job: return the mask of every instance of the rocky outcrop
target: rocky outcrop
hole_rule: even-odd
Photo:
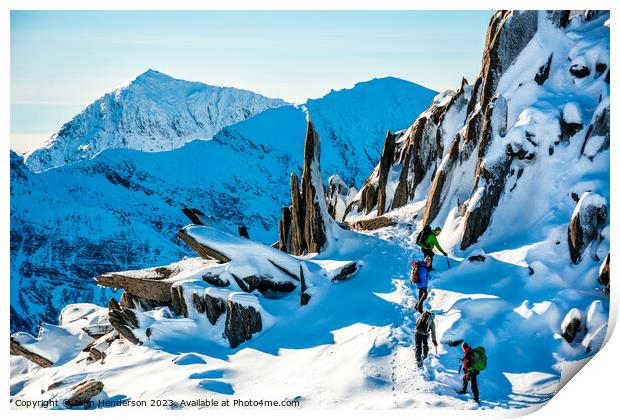
[[[571,217],[568,230],[568,242],[570,255],[572,263],[576,264],[580,262],[587,247],[599,237],[600,231],[607,223],[608,211],[606,200],[602,197],[596,194],[589,192],[585,192],[580,198]]]
[[[231,348],[236,348],[242,343],[252,338],[252,335],[262,330],[262,320],[259,312],[251,305],[246,306],[229,298],[227,302],[226,319],[224,333],[229,342]]]
[[[133,329],[139,327],[139,323],[135,312],[131,309],[121,307],[113,297],[108,304],[109,312],[109,319],[110,323],[119,334],[133,344],[138,345],[142,345],[142,342],[137,338],[133,332]]]
[[[94,361],[104,360],[106,356],[105,352],[109,347],[114,340],[116,340],[119,336],[117,331],[111,331],[111,332],[101,337],[89,346],[88,350],[90,359]]]
[[[108,334],[114,330],[112,326],[108,323],[102,323],[100,324],[90,325],[81,329],[93,338],[98,339]]]
[[[588,130],[583,144],[581,150],[581,155],[587,157],[591,160],[601,152],[610,148],[610,109],[609,100],[607,100],[598,106]]]
[[[399,133],[395,136],[388,133],[380,163],[364,184],[358,195],[349,207],[348,212],[359,212],[367,214],[376,208],[378,216],[403,206],[417,198],[416,191],[422,185],[430,184],[433,176],[437,171],[439,162],[444,152],[444,145],[451,141],[456,134],[454,130],[458,124],[463,123],[472,89],[463,78],[461,86],[458,90],[445,92],[437,97],[429,107],[405,133]],[[396,183],[388,188],[388,182],[392,183],[397,178]]]
[[[169,277],[171,273],[167,273],[159,275],[154,271],[155,276],[148,278],[142,277],[140,278],[132,277],[126,274],[116,273],[108,273],[95,277],[97,284],[100,286],[110,287],[118,289],[123,289],[125,292],[142,299],[154,301],[158,302],[162,305],[168,305],[171,299],[170,290],[173,283],[165,280]],[[126,304],[127,307],[132,307],[133,304]]]
[[[20,344],[16,338],[10,336],[10,354],[24,357],[34,363],[44,368],[52,366],[52,362],[46,358],[27,349]]]
[[[507,112],[507,104],[500,95],[490,103],[485,113],[485,118],[481,134],[473,190],[465,210],[464,223],[465,227],[461,241],[460,248],[463,250],[476,242],[489,226],[492,214],[504,191],[513,157],[526,159],[530,157],[522,149],[514,150],[513,146],[508,146],[505,155],[498,156],[494,161],[487,159],[486,154],[495,138],[503,137],[506,128]]]
[[[347,264],[338,270],[332,278],[331,281],[334,282],[346,280],[352,277],[356,274],[360,267],[357,262],[352,262]]]
[[[377,191],[377,215],[380,216],[385,212],[387,206],[386,187],[387,185],[389,172],[393,162],[396,136],[392,134],[388,130],[384,143],[383,150],[379,164],[379,173]]]
[[[610,290],[610,267],[609,269],[610,261],[610,253],[608,253],[599,271],[598,282],[605,287],[605,289],[608,293]]]
[[[212,325],[215,325],[218,319],[226,310],[226,301],[222,298],[210,295],[209,293],[205,293],[204,298],[205,313],[208,319]]]
[[[586,325],[583,315],[578,309],[571,309],[564,319],[561,325],[561,335],[568,343],[572,343],[576,341],[580,341],[587,332]]]
[[[380,229],[386,227],[395,226],[397,223],[392,219],[388,217],[383,216],[373,218],[357,220],[349,223],[351,230],[366,231],[370,231]]]
[[[68,407],[79,407],[88,404],[92,398],[102,392],[104,388],[104,384],[102,382],[91,379],[79,383],[79,384],[71,389],[69,397],[64,401],[64,405]]]
[[[230,285],[230,281],[226,279],[221,278],[221,276],[217,274],[210,273],[206,273],[202,275],[202,279],[209,284],[213,286],[218,287],[224,288],[229,286]]]
[[[291,282],[275,282],[265,276],[261,276],[253,275],[241,278],[231,273],[239,287],[245,292],[249,293],[255,290],[257,290],[264,296],[268,298],[273,297],[279,297],[292,291],[297,287],[295,283]]]
[[[329,215],[337,222],[343,222],[348,207],[357,193],[358,192],[354,185],[347,186],[343,180],[338,175],[333,175],[328,180],[328,185],[326,195],[327,206]]]
[[[291,174],[291,194],[290,221],[288,216],[288,212],[284,209],[282,219],[279,225],[279,235],[280,241],[278,248],[283,251],[296,255],[319,252],[327,246],[332,229],[338,229],[328,211],[320,169],[320,139],[311,120],[308,115],[306,136],[304,150],[304,166],[301,181],[301,189],[295,175]],[[290,236],[290,244],[288,240]]]
[[[553,56],[553,54],[551,54],[548,59],[546,63],[542,66],[539,69],[536,75],[535,76],[535,80],[538,85],[543,85],[546,80],[548,79],[550,71],[551,64]]]
[[[231,261],[230,257],[219,251],[197,241],[193,237],[189,235],[185,232],[185,227],[178,232],[177,236],[182,240],[201,257],[207,259],[213,259],[221,263],[225,263]]]
[[[482,80],[480,102],[481,109],[485,109],[494,95],[500,78],[529,42],[537,31],[538,21],[538,11],[531,10],[529,11],[499,11],[492,18],[487,32],[482,64]]]

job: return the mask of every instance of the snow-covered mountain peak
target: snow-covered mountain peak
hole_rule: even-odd
[[[32,171],[40,171],[91,158],[104,150],[114,148],[127,148],[145,151],[160,151],[178,148],[186,142],[197,138],[208,139],[223,128],[253,116],[267,109],[279,107],[288,104],[282,100],[269,98],[250,91],[226,87],[221,87],[176,79],[157,71],[149,69],[127,85],[119,88],[101,97],[83,110],[49,139],[44,146],[25,155],[25,162]]]

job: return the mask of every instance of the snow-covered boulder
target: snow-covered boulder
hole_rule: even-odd
[[[610,145],[610,103],[609,98],[607,98],[601,102],[595,112],[587,132],[581,151],[581,155],[585,156],[592,159],[601,152],[609,149]]]
[[[568,242],[571,260],[575,264],[579,263],[588,245],[598,238],[601,228],[605,226],[608,216],[608,212],[607,203],[604,197],[594,193],[586,192],[580,198],[572,214],[568,230]]]
[[[565,317],[561,324],[561,334],[564,339],[569,343],[573,343],[575,341],[581,341],[587,329],[583,315],[578,309],[572,308]]]
[[[87,404],[95,396],[102,392],[104,388],[104,384],[100,381],[90,379],[80,383],[71,389],[70,393],[64,402],[67,407],[78,407]]]
[[[252,338],[253,334],[260,332],[263,327],[259,303],[255,296],[244,293],[235,293],[230,295],[227,301],[227,306],[225,328],[224,332],[230,344],[231,348],[235,348],[240,344]]]

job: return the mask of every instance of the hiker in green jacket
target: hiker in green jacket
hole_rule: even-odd
[[[446,257],[447,253],[443,250],[438,241],[437,237],[441,232],[441,227],[436,227],[431,230],[430,226],[425,226],[418,239],[417,244],[421,249],[425,257],[430,256],[432,262],[434,255],[433,249],[435,248]]]

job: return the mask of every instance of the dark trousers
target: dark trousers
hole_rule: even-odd
[[[422,252],[424,256],[424,257],[429,256],[430,256],[432,262],[434,255],[435,255],[432,249],[428,248],[421,248]]]
[[[415,354],[416,360],[419,364],[422,360],[427,358],[429,350],[428,340],[429,336],[424,334],[416,333],[415,334]]]
[[[424,302],[428,296],[427,286],[423,288],[419,288],[418,291],[418,300],[415,306],[415,309],[420,313],[424,312],[423,311],[423,306]]]
[[[467,391],[468,382],[471,381],[471,389],[473,393],[474,398],[475,402],[479,400],[479,391],[477,382],[477,378],[478,372],[476,371],[471,371],[466,373],[463,377],[463,384],[462,391],[463,393]]]

